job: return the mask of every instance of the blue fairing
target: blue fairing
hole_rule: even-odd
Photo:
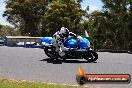
[[[83,49],[87,48],[89,46],[87,45],[91,45],[90,44],[89,40],[83,37],[82,36],[82,41],[78,42],[73,38],[71,38],[73,37],[69,38],[67,42],[66,41],[64,45],[66,46],[64,47],[71,48],[74,46],[78,46]],[[54,38],[50,37],[43,37],[45,38],[41,38],[40,41],[43,42],[47,43],[52,44],[52,39]]]
[[[67,42],[66,43],[65,45],[67,48],[71,48],[78,43],[75,41],[77,40],[71,39]]]
[[[41,38],[40,41],[41,42],[43,42],[51,44],[52,43],[52,39],[54,38],[51,37],[43,37],[45,38]]]
[[[82,49],[84,49],[88,47],[89,44],[90,46],[90,43],[88,39],[81,37],[82,39],[83,40],[78,42],[74,39],[71,39],[65,44],[67,48],[72,48],[74,46],[78,46]]]

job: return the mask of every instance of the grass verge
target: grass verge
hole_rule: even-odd
[[[12,80],[4,79],[0,79],[0,88],[83,88],[83,86],[74,86],[70,85],[72,86],[68,85],[63,85],[59,84],[61,85],[57,84],[53,84],[40,82],[29,81],[19,80]]]

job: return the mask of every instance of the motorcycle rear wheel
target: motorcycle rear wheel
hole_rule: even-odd
[[[56,52],[50,47],[45,47],[44,50],[45,54],[49,57],[53,59],[57,59],[58,57]]]

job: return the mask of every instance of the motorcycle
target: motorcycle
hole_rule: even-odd
[[[58,52],[56,52],[56,48],[52,45],[52,39],[53,41],[52,37],[45,37],[40,39],[40,40],[44,46],[44,51],[47,56],[53,59],[63,58],[61,59],[65,60],[68,59],[72,59],[76,58],[85,59],[89,62],[95,62],[98,58],[98,54],[95,52],[90,48],[90,44],[89,40],[84,37],[80,36],[78,36],[77,39],[73,38],[74,37],[67,38],[65,39],[64,46],[70,49],[68,51],[64,51],[65,55],[65,57],[60,56]]]

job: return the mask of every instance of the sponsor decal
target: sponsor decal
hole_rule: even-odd
[[[79,85],[82,85],[88,83],[109,83],[107,84],[112,83],[112,84],[115,83],[122,83],[120,84],[125,83],[130,83],[131,81],[131,76],[128,74],[86,74],[85,70],[80,67],[79,66],[78,73],[76,76],[76,80]]]

